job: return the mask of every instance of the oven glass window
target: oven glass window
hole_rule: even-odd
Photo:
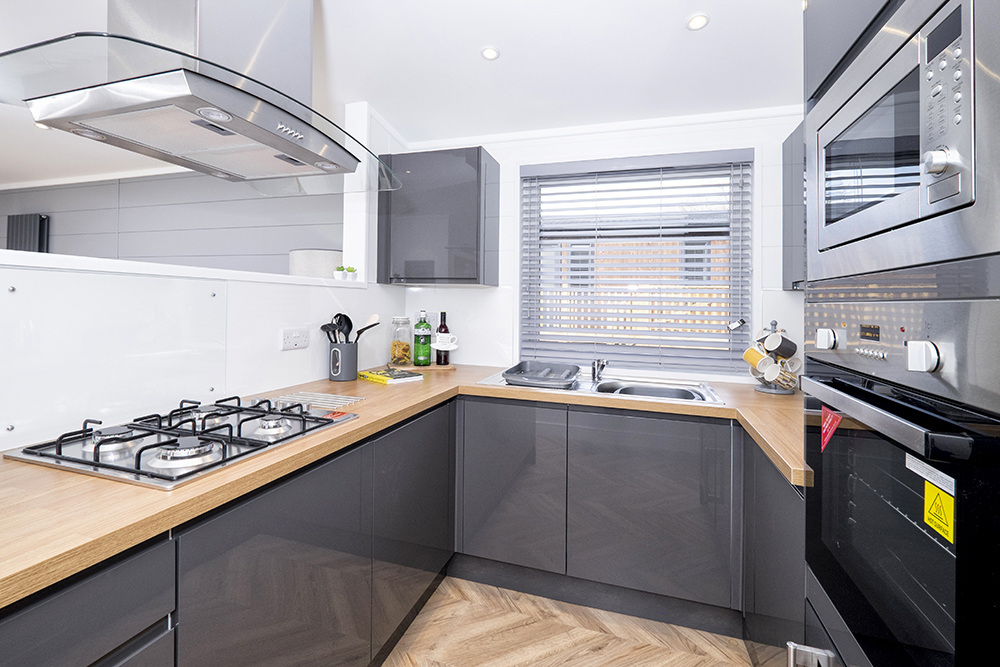
[[[825,147],[825,172],[824,179],[826,224],[831,224],[888,199],[919,185],[920,167],[919,106],[919,71],[915,69],[835,139]]]

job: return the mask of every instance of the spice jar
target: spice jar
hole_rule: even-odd
[[[392,318],[392,339],[390,353],[390,363],[394,365],[412,365],[412,352],[413,334],[409,317],[403,316],[396,316]]]

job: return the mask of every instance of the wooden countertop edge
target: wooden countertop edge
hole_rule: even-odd
[[[119,482],[76,476],[66,478],[70,485],[87,486],[87,491],[110,503],[133,494],[140,503],[135,518],[111,525],[103,533],[93,526],[83,528],[87,535],[75,538],[79,543],[60,548],[54,555],[33,560],[29,555],[25,566],[9,570],[0,562],[0,608],[4,607],[243,496],[308,465],[355,444],[458,395],[490,397],[637,410],[641,411],[735,419],[742,425],[783,475],[793,484],[801,486],[812,484],[812,472],[802,461],[800,436],[797,449],[781,431],[780,421],[790,419],[802,420],[802,409],[759,407],[739,409],[732,405],[700,405],[635,400],[619,397],[576,395],[525,388],[494,387],[475,384],[460,370],[435,381],[409,385],[421,395],[401,394],[398,401],[385,402],[393,388],[358,381],[359,392],[373,399],[371,410],[357,409],[362,416],[331,437],[320,431],[238,463],[237,474],[220,472],[169,492],[126,485]],[[319,381],[280,391],[330,391],[336,384]],[[141,509],[164,500],[174,501],[161,509]],[[499,369],[477,368],[490,371],[477,377],[485,377]],[[62,479],[65,471],[48,471]],[[70,542],[79,531],[71,531]],[[475,366],[464,370],[474,373]],[[462,378],[452,383],[456,375]]]

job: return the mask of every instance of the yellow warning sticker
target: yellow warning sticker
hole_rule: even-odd
[[[955,517],[954,512],[954,497],[939,488],[930,482],[925,480],[924,503],[924,522],[950,542],[954,544]]]

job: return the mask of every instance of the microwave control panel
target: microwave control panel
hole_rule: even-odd
[[[920,140],[922,181],[926,194],[920,203],[921,217],[947,210],[972,200],[973,176],[972,172],[973,144],[971,39],[964,28],[963,5],[943,9],[921,33],[922,77],[920,88]]]

